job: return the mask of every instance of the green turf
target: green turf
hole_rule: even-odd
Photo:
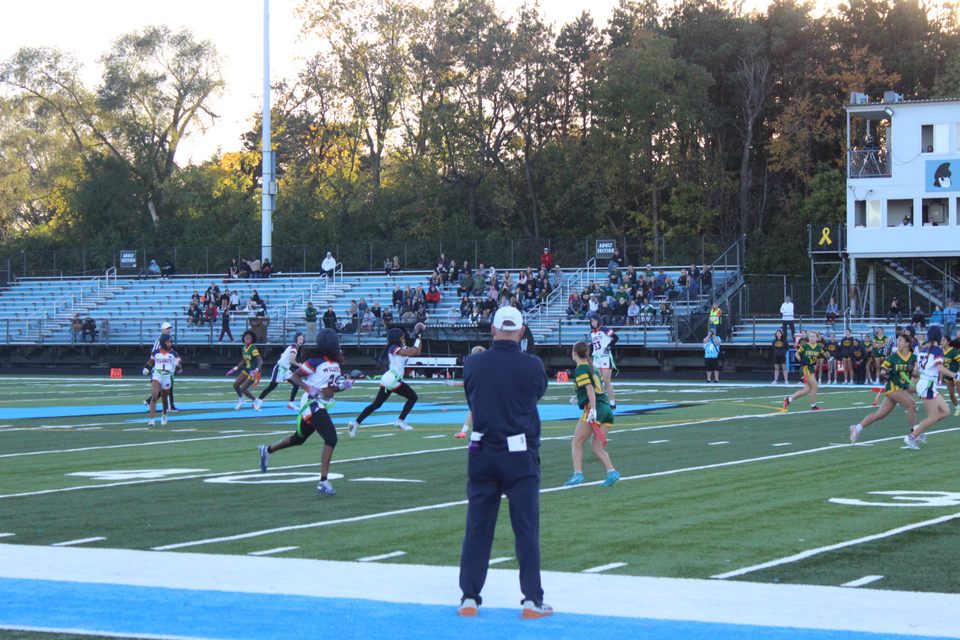
[[[257,473],[257,444],[277,440],[292,429],[275,416],[191,422],[187,410],[166,428],[139,432],[143,413],[51,419],[0,420],[0,470],[0,532],[15,533],[0,542],[42,545],[102,535],[105,539],[85,546],[148,549],[294,527],[312,526],[184,547],[177,551],[240,554],[296,545],[277,556],[348,560],[400,551],[406,554],[386,562],[457,565],[463,532],[466,456],[463,442],[452,438],[461,423],[452,416],[445,425],[419,424],[418,413],[430,403],[463,404],[462,389],[414,383],[422,402],[408,420],[416,429],[406,434],[387,426],[364,427],[356,439],[341,438],[334,461],[336,497],[317,496],[314,492],[321,440],[275,454],[265,477]],[[935,426],[929,442],[918,453],[901,449],[907,422],[900,411],[865,431],[867,446],[847,447],[847,426],[869,412],[870,390],[829,390],[821,395],[822,412],[811,413],[802,399],[785,416],[780,409],[783,387],[661,386],[620,387],[620,410],[630,403],[675,402],[684,406],[618,417],[607,450],[625,479],[612,488],[589,486],[555,491],[571,473],[569,445],[573,420],[545,422],[541,452],[544,492],[541,497],[543,568],[571,572],[620,561],[627,564],[610,573],[702,578],[959,512],[960,499],[938,506],[900,507],[841,505],[831,497],[875,501],[874,491],[937,491],[960,494],[955,462],[960,455],[959,419],[951,417]],[[736,579],[838,585],[868,575],[885,576],[870,587],[957,593],[960,521],[956,520],[749,574]],[[51,380],[0,378],[0,408],[139,403],[145,394],[144,382],[89,380],[61,387]],[[227,380],[179,380],[177,403],[234,400]],[[115,481],[65,474],[140,469],[191,469],[169,479]],[[514,556],[507,504],[503,505],[492,557]],[[570,385],[552,385],[543,403],[569,407]],[[392,422],[401,404],[390,401],[367,423]],[[601,481],[604,469],[585,453],[586,480]],[[374,387],[360,386],[340,399],[372,400]],[[362,477],[414,479],[420,483],[352,482]],[[213,483],[205,480],[247,474],[253,483]],[[307,482],[275,483],[285,473],[311,474]],[[280,388],[270,400],[287,400]],[[237,416],[255,416],[248,408]],[[496,566],[516,567],[512,560]]]

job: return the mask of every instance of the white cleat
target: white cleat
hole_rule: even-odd
[[[167,423],[167,416],[166,414],[162,414],[161,419],[161,426],[165,426]]]
[[[155,427],[155,423],[153,419],[149,419],[147,423],[148,428],[152,428]]]
[[[260,398],[258,398],[254,400],[253,405],[253,409],[260,412],[263,402]]]
[[[359,425],[354,419],[348,423],[348,436],[353,439],[356,435]]]
[[[854,445],[857,441],[862,431],[863,427],[859,424],[855,424],[850,426],[850,443]]]
[[[919,446],[918,441],[912,434],[909,434],[903,438],[907,448],[911,450],[919,450]]]
[[[244,398],[240,398],[235,406],[235,410],[238,410],[242,408],[245,402]]]
[[[293,410],[297,409],[296,405],[292,402],[288,402],[287,407],[289,409]]]
[[[410,431],[414,428],[408,424],[405,420],[396,420],[395,427],[403,431]]]

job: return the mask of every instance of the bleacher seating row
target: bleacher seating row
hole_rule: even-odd
[[[224,281],[222,274],[162,279],[140,279],[128,277],[21,279],[0,291],[0,344],[70,344],[72,319],[75,313],[84,319],[91,316],[101,328],[103,319],[109,319],[109,329],[98,336],[98,341],[114,344],[152,344],[163,321],[172,322],[177,344],[217,344],[221,329],[219,318],[210,326],[193,327],[186,318],[192,292],[202,294],[213,281],[223,290],[238,289],[242,306],[255,288],[267,306],[267,343],[283,343],[296,331],[305,330],[303,311],[310,300],[318,312],[317,328],[323,326],[321,315],[331,305],[343,326],[349,318],[350,301],[378,302],[382,308],[391,306],[394,287],[427,287],[429,272],[404,272],[389,277],[381,273],[338,273],[332,279],[317,274],[279,275],[266,279]],[[527,317],[537,344],[570,344],[584,338],[589,330],[588,320],[566,317],[567,300],[570,290],[580,290],[591,282],[604,283],[606,270],[564,270],[561,287]],[[620,344],[668,344],[676,341],[671,325],[658,324],[620,329]],[[463,325],[472,323],[459,317],[459,303],[454,283],[442,287],[442,301],[428,316],[428,325]],[[708,293],[702,293],[694,298],[674,300],[674,316],[704,311],[709,304]],[[383,330],[351,335],[346,341],[352,344],[382,344]],[[251,314],[233,313],[230,325],[237,344]],[[735,274],[714,270],[714,290],[724,287],[724,282]],[[664,267],[667,274],[677,280],[681,267]],[[651,300],[656,308],[660,300]]]

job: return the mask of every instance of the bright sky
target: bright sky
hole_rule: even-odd
[[[262,99],[263,74],[262,41],[263,0],[166,0],[150,3],[137,0],[29,0],[4,3],[4,20],[0,22],[0,59],[7,59],[22,46],[55,47],[73,55],[85,66],[87,83],[92,87],[100,77],[97,60],[119,35],[149,25],[165,24],[175,30],[186,27],[198,38],[212,40],[222,57],[226,91],[210,104],[219,117],[215,125],[204,134],[195,133],[183,143],[183,155],[178,155],[179,164],[204,161],[219,149],[229,151],[240,149],[239,136],[250,128],[252,114],[259,111]],[[295,10],[302,0],[270,0],[271,26],[271,64],[273,81],[294,77],[304,61],[315,50],[316,44],[302,38]],[[599,27],[605,23],[618,0],[543,0],[541,11],[557,25],[562,25],[588,8]],[[505,14],[513,14],[522,0],[494,0]],[[748,0],[747,5],[765,5],[764,0]]]

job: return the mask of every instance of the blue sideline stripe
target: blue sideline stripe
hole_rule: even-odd
[[[233,410],[234,402],[214,402],[180,403],[181,413],[169,415],[169,422],[186,421],[251,419],[279,417],[294,419],[295,413],[279,401],[265,406],[258,412],[253,410],[250,404],[246,404],[242,410]],[[62,418],[133,414],[138,416],[129,422],[143,422],[146,416],[145,407],[141,404],[130,405],[66,406],[0,409],[0,420]],[[430,412],[437,412],[430,424],[459,421],[464,419],[467,408],[464,404],[422,403],[417,404],[416,421],[423,423],[421,415],[426,416]],[[538,408],[542,420],[570,420],[578,418],[583,412],[576,407],[568,404],[541,404]],[[656,403],[652,404],[620,404],[614,413],[625,414],[672,408],[680,405],[676,403]],[[367,401],[337,401],[330,414],[354,417],[368,405]],[[388,403],[380,410],[387,413],[392,409]],[[397,408],[402,404],[396,401]]]
[[[451,606],[404,604],[365,600],[190,590],[33,580],[0,579],[0,628],[27,628],[147,636],[151,635],[232,640],[261,640],[326,637],[341,640],[367,640],[385,637],[398,640],[432,638],[473,638],[513,640],[517,638],[582,640],[591,636],[631,638],[640,636],[646,640],[714,640],[719,637],[746,640],[908,640],[919,637],[881,634],[594,616],[558,613],[554,617],[535,621],[520,620],[519,609],[482,609],[479,618],[461,619],[455,615],[456,585],[451,585]]]

